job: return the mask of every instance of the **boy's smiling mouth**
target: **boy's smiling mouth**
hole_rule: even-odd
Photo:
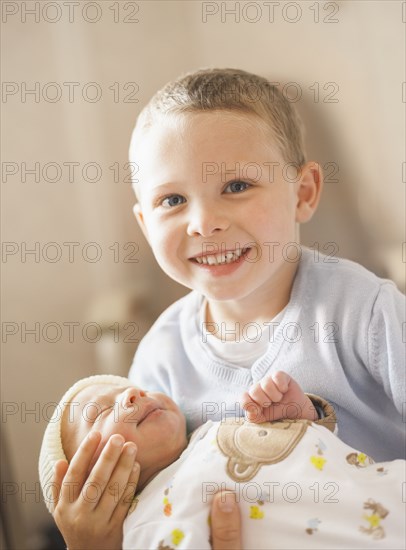
[[[200,265],[211,266],[216,266],[229,264],[238,262],[250,251],[250,246],[245,248],[237,248],[233,250],[223,250],[216,254],[205,254],[203,253],[190,258],[190,260]]]

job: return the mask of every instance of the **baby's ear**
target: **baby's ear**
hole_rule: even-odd
[[[143,214],[139,203],[136,203],[133,208],[133,210],[134,214],[139,226],[148,242],[149,242],[148,232],[145,223]]]
[[[320,200],[323,183],[323,175],[322,170],[319,164],[313,161],[307,163],[301,168],[300,177],[297,186],[297,194],[296,221],[299,223],[305,223],[311,219],[316,210]]]

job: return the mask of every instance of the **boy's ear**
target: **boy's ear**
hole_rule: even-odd
[[[297,183],[297,196],[298,200],[296,210],[296,222],[301,223],[305,223],[311,219],[316,210],[320,200],[323,183],[323,175],[322,170],[319,164],[313,161],[307,163],[301,167],[300,177]]]
[[[145,223],[140,204],[136,203],[133,208],[133,210],[134,214],[139,226],[148,242],[149,242],[148,232]]]

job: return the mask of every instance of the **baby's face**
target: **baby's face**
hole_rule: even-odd
[[[161,393],[146,392],[136,387],[100,384],[86,388],[77,394],[65,411],[62,420],[62,441],[68,460],[70,460],[83,439],[93,430],[101,432],[102,438],[93,460],[91,467],[112,434],[121,434],[125,440],[134,442],[137,446],[137,460],[140,464],[144,479],[146,479],[175,460],[187,445],[185,417],[175,403],[167,396]]]
[[[296,211],[299,187],[297,174],[293,168],[289,170],[281,155],[269,128],[258,118],[250,115],[224,111],[213,111],[170,116],[141,131],[140,136],[134,140],[131,160],[139,164],[138,203],[135,208],[137,218],[152,248],[158,263],[169,276],[187,287],[197,290],[212,300],[238,300],[248,297],[263,296],[281,280],[286,270],[292,270],[292,262],[284,258],[285,244],[296,241]],[[226,254],[216,259],[212,254]],[[223,265],[212,265],[219,262]]]

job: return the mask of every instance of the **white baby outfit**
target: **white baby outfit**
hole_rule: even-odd
[[[227,419],[224,423],[209,421],[195,432],[188,447],[178,460],[157,475],[135,499],[124,525],[123,549],[207,549],[211,549],[209,518],[213,494],[223,487],[236,491],[242,518],[242,546],[243,550],[276,549],[403,549],[405,545],[405,470],[406,461],[400,460],[384,463],[375,463],[366,455],[346,445],[325,427],[304,420],[259,424],[249,423],[241,419]]]

